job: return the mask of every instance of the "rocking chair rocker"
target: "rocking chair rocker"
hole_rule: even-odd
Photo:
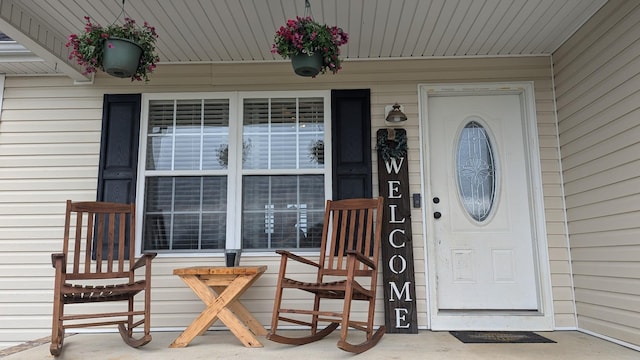
[[[343,350],[354,353],[361,353],[376,345],[386,330],[382,325],[374,333],[374,317],[378,268],[378,258],[380,249],[383,206],[383,197],[375,199],[351,199],[334,201],[328,200],[326,205],[321,243],[321,251],[318,263],[284,250],[276,251],[281,257],[271,328],[266,338],[283,344],[302,345],[322,339],[340,326],[342,331],[337,346]],[[296,289],[314,294],[313,309],[282,308],[283,289]],[[286,277],[287,260],[292,260],[318,268],[316,282],[311,283],[296,280]],[[310,335],[302,337],[289,337],[277,332],[279,321],[310,327]],[[360,300],[368,302],[365,321],[353,320],[352,313],[352,300]],[[342,312],[331,311],[321,306],[321,299],[343,299]],[[355,345],[347,341],[349,328],[364,331],[365,340]],[[319,329],[318,323],[329,323],[323,329]]]
[[[63,252],[52,254],[52,264],[55,269],[55,279],[52,332],[50,351],[55,357],[61,353],[66,329],[104,325],[117,325],[124,342],[133,347],[139,347],[151,341],[150,328],[150,297],[151,261],[157,254],[144,254],[138,261],[134,260],[135,216],[135,204],[126,204],[103,202],[73,202],[67,200]],[[65,316],[65,306],[73,304],[111,302],[125,300],[128,304],[128,311],[119,311],[105,312],[104,306],[95,305],[94,309],[102,311],[90,313],[77,311]],[[134,310],[134,296],[144,290],[144,309]],[[133,338],[133,329],[143,323],[144,333],[140,338]],[[138,281],[135,277],[135,269],[145,267],[144,277]],[[101,320],[90,322],[86,320],[100,318]]]

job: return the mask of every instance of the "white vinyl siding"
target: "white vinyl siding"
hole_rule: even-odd
[[[553,55],[558,113],[558,121],[575,290],[578,328],[640,346],[640,111],[640,17],[640,2],[611,0]]]
[[[451,82],[462,83],[524,81],[534,81],[542,170],[545,213],[552,277],[556,327],[575,327],[565,226],[551,74],[550,57],[538,57],[373,61],[347,61],[339,75],[325,75],[312,79],[303,79],[294,75],[288,62],[279,63],[171,65],[161,65],[146,85],[98,74],[92,86],[78,86],[64,77],[7,77],[0,128],[0,294],[0,348],[50,335],[53,272],[50,263],[50,253],[60,251],[65,199],[92,200],[96,195],[103,93],[152,93],[356,89],[371,88],[372,145],[378,129],[387,127],[384,121],[384,107],[399,102],[409,119],[401,125],[408,131],[409,193],[419,193],[422,187],[419,133],[418,84]],[[173,268],[200,265],[222,265],[224,260],[222,254],[202,257],[159,257],[153,261],[152,324],[154,329],[186,327],[203,308],[202,303],[180,279],[172,274]],[[246,265],[268,265],[268,270],[243,297],[243,302],[264,325],[270,324],[274,288],[279,258],[271,254],[247,255],[243,254],[241,262]],[[427,316],[424,238],[421,209],[412,208],[413,247],[419,326],[425,329]],[[381,300],[377,303],[376,324],[384,324],[384,305]],[[289,270],[308,274],[308,267],[291,265]],[[374,197],[378,191],[375,159],[373,167]]]

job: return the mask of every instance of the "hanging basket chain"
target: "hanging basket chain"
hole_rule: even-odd
[[[311,8],[310,4],[310,0],[305,0],[305,6],[304,17],[309,17],[310,15]]]
[[[122,4],[120,13],[118,15],[111,24],[112,25],[114,25],[123,14],[125,14],[125,0],[122,0]]]

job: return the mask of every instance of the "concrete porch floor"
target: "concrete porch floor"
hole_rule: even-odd
[[[369,360],[378,359],[428,359],[432,360],[447,359],[488,359],[492,360],[509,359],[582,359],[610,359],[623,360],[640,358],[640,352],[590,335],[573,331],[537,332],[558,343],[510,344],[465,344],[446,332],[434,332],[424,330],[415,335],[399,334],[385,334],[378,345],[362,354],[356,355],[344,352],[335,346],[340,335],[337,331],[320,341],[302,346],[292,346],[275,343],[260,337],[264,348],[246,348],[228,331],[210,331],[194,340],[190,345],[184,348],[168,348],[169,344],[178,336],[178,332],[155,332],[150,343],[138,349],[131,348],[123,343],[118,333],[87,333],[72,335],[66,338],[63,351],[58,359],[93,359],[97,360],[108,359],[151,359],[155,360],[236,359],[284,360],[301,359],[343,359],[360,358]],[[53,359],[49,352],[49,343],[42,343],[5,356],[8,351],[0,352],[0,359],[5,360],[30,360]]]

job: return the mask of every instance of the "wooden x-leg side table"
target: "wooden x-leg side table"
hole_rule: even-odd
[[[254,335],[263,336],[267,334],[266,330],[244,306],[240,303],[239,298],[266,270],[267,266],[256,266],[254,267],[191,267],[174,269],[173,274],[179,276],[207,306],[205,310],[178,336],[170,346],[171,348],[186,347],[196,336],[201,335],[219,318],[239,340],[247,347],[263,347]]]

